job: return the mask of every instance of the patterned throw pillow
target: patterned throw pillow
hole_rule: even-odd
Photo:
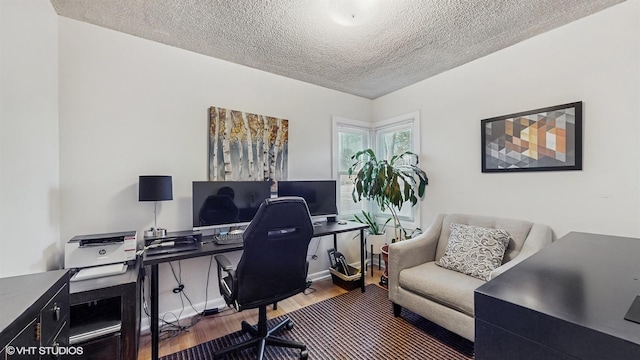
[[[488,281],[491,271],[500,266],[510,239],[510,235],[506,230],[488,228],[451,223],[450,228],[450,237],[444,255],[436,264],[444,268],[457,271],[483,280]]]

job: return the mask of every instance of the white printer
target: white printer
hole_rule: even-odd
[[[65,269],[71,269],[76,268],[80,270],[72,276],[71,280],[73,281],[112,275],[125,272],[127,268],[126,263],[128,261],[135,260],[136,256],[137,234],[136,230],[123,232],[83,235],[75,236],[65,244]]]

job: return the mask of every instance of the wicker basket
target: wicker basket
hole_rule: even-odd
[[[346,290],[352,290],[360,286],[360,281],[362,274],[359,267],[356,267],[349,264],[349,271],[354,274],[349,276],[344,274],[333,268],[329,268],[332,277],[333,283],[337,285]],[[368,262],[368,258],[365,262],[365,270]],[[364,273],[366,276],[366,269]]]

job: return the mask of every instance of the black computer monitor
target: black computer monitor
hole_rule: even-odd
[[[227,227],[245,225],[251,221],[263,201],[271,196],[271,181],[194,181],[192,187],[193,228],[212,227]]]
[[[278,181],[278,196],[298,196],[304,198],[307,203],[311,216],[337,216],[337,185],[335,180],[306,180],[304,181]]]

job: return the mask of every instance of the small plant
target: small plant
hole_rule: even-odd
[[[354,215],[355,221],[365,224],[369,226],[368,230],[369,234],[374,235],[383,235],[385,232],[385,226],[392,220],[389,217],[384,224],[378,224],[374,216],[370,213],[366,212],[363,209],[362,214],[363,218],[358,217],[358,215]]]
[[[426,173],[418,167],[418,156],[414,153],[408,151],[392,157],[389,161],[382,159],[378,159],[371,148],[356,153],[351,158],[355,161],[348,170],[348,175],[353,176],[354,188],[352,195],[354,202],[358,202],[363,199],[375,201],[381,211],[390,210],[394,224],[394,237],[391,241],[401,240],[403,235],[407,238],[407,233],[401,224],[398,213],[406,202],[410,202],[411,206],[415,206],[419,198],[423,198],[428,181]]]

